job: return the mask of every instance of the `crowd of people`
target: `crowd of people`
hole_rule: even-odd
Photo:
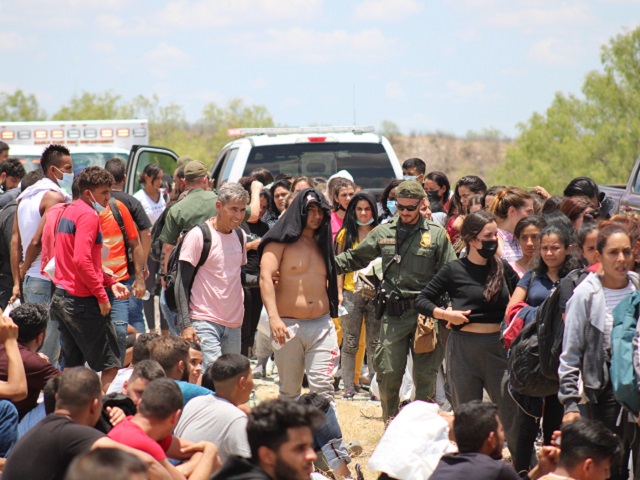
[[[63,145],[51,145],[43,151],[39,170],[28,172],[0,141],[0,309],[0,455],[5,479],[169,478],[174,479],[308,479],[319,464],[335,479],[355,478],[349,446],[342,434],[335,399],[369,398],[380,402],[383,423],[401,418],[408,370],[412,400],[437,404],[443,412],[452,410],[451,439],[458,453],[443,451],[431,479],[627,479],[630,465],[638,476],[638,410],[620,392],[620,358],[630,350],[629,372],[640,371],[636,343],[619,334],[623,316],[632,316],[631,328],[635,334],[640,245],[640,217],[614,214],[590,177],[574,178],[560,195],[551,195],[542,187],[488,186],[479,176],[465,175],[452,185],[444,172],[428,172],[424,161],[414,157],[403,162],[403,180],[391,179],[378,198],[344,170],[328,178],[274,174],[261,168],[214,191],[204,163],[182,157],[172,177],[155,164],[143,166],[135,195],[125,194],[126,163],[115,157],[102,166],[74,170],[72,155]],[[516,382],[516,346],[550,309],[551,301],[562,319],[555,369],[541,394]],[[253,403],[254,379],[268,376],[271,357],[277,368],[279,399]],[[387,471],[380,478],[400,478]],[[511,462],[501,459],[507,447]]]

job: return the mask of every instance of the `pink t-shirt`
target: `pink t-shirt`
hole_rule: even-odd
[[[204,320],[219,324],[226,327],[237,328],[242,325],[244,313],[244,294],[241,282],[241,266],[247,263],[246,249],[243,251],[239,238],[235,231],[227,234],[221,233],[214,229],[211,224],[207,221],[212,237],[211,250],[206,261],[197,271],[191,291],[189,306],[189,315],[192,320]],[[181,250],[179,260],[188,262],[195,266],[199,261],[203,246],[203,236],[200,228],[194,228],[186,235]]]

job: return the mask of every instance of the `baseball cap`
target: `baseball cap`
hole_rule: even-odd
[[[417,199],[421,199],[426,197],[425,191],[421,184],[415,180],[407,180],[399,184],[396,188],[396,198]]]
[[[185,164],[184,172],[185,180],[194,180],[206,176],[208,172],[205,165],[201,161],[193,160]]]

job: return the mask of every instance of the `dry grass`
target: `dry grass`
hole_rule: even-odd
[[[337,398],[336,401],[338,418],[345,442],[357,441],[364,447],[361,455],[353,458],[350,468],[355,478],[355,464],[360,463],[366,480],[377,479],[379,473],[368,469],[367,464],[384,431],[384,425],[381,418],[382,411],[379,402],[374,402],[362,399],[348,400]],[[278,386],[271,379],[255,381],[255,395],[258,402],[278,397]]]

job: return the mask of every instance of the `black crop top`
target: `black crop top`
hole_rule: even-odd
[[[506,261],[501,260],[504,268],[504,280],[501,295],[495,303],[488,303],[484,300],[483,295],[487,277],[488,266],[473,264],[467,257],[447,263],[435,276],[426,287],[418,296],[415,303],[415,309],[422,314],[432,317],[437,301],[444,293],[448,293],[451,299],[453,309],[463,311],[470,310],[469,323],[499,324],[503,321],[510,294],[515,288],[519,280],[518,276]],[[458,325],[451,328],[458,329],[465,325]]]

